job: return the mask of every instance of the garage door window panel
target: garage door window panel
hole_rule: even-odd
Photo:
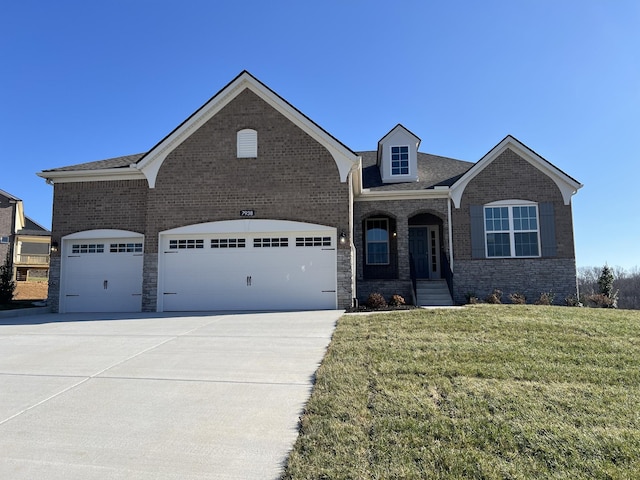
[[[100,253],[104,253],[104,244],[72,244],[72,254]]]
[[[256,248],[283,247],[288,247],[288,238],[284,237],[279,238],[255,238],[253,243],[253,247]]]
[[[111,243],[110,246],[110,253],[143,253],[143,243]]]
[[[173,239],[169,241],[169,249],[204,249],[204,239]]]
[[[296,237],[296,247],[331,247],[331,237]]]
[[[212,239],[211,242],[210,247],[214,249],[237,248],[246,248],[246,238],[224,238],[222,239]]]

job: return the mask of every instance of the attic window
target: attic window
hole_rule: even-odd
[[[257,158],[257,131],[252,129],[244,129],[237,132],[237,158]]]
[[[391,146],[391,175],[409,175],[409,146]]]

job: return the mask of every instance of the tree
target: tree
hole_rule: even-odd
[[[612,298],[613,290],[614,279],[613,270],[606,264],[602,269],[600,275],[598,279],[599,292],[607,297]]]
[[[7,252],[4,265],[0,266],[0,304],[7,304],[12,300],[14,291],[16,287],[15,283],[12,279],[12,271],[9,252]]]

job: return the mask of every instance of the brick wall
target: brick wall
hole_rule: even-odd
[[[357,281],[365,279],[364,273],[365,253],[366,249],[364,243],[363,220],[370,217],[378,215],[390,216],[396,220],[396,235],[395,244],[397,249],[398,263],[398,280],[410,280],[409,251],[409,219],[417,214],[428,213],[435,215],[443,221],[441,250],[448,252],[449,240],[447,214],[447,199],[430,199],[428,200],[374,201],[357,201],[354,205],[354,241],[357,258]]]
[[[506,293],[523,292],[529,299],[538,298],[541,292],[553,291],[557,294],[556,301],[563,302],[566,296],[577,294],[575,257],[573,241],[572,205],[564,205],[561,193],[557,186],[550,178],[508,148],[469,183],[462,197],[460,208],[454,208],[452,214],[454,249],[454,301],[463,304],[467,293],[474,292],[482,299],[496,287]],[[471,257],[470,205],[483,205],[494,201],[510,199],[527,200],[540,203],[552,202],[554,207],[557,254],[555,258],[523,259],[495,259],[475,260]]]
[[[55,184],[52,241],[60,242],[60,237],[82,230],[110,228],[134,231],[145,234],[145,249],[143,277],[143,309],[147,311],[156,309],[158,234],[164,230],[200,223],[238,219],[241,210],[253,209],[256,219],[273,219],[306,222],[334,227],[339,233],[350,229],[350,190],[348,182],[340,182],[338,169],[330,153],[323,147],[250,90],[245,90],[171,152],[163,163],[158,173],[154,190],[149,188],[145,180]],[[353,297],[351,277],[351,250],[348,242],[338,245],[338,301],[340,306],[349,306]],[[258,158],[236,158],[236,132],[247,127],[256,130],[258,135]],[[59,286],[50,290],[56,296],[59,292]],[[59,270],[52,269],[52,274],[59,278]]]
[[[573,240],[572,205],[565,205],[560,191],[557,186],[550,178],[509,149],[500,155],[468,184],[462,197],[460,208],[453,208],[452,215],[454,246],[454,255],[457,260],[466,260],[471,259],[470,205],[483,205],[494,201],[511,199],[526,200],[537,202],[552,202],[554,206],[557,247],[557,258],[575,258]]]
[[[482,260],[465,260],[456,262],[456,272],[454,276],[454,302],[461,304],[466,303],[468,294],[472,294],[483,301],[495,288],[503,291],[503,303],[509,303],[508,294],[519,293],[525,295],[528,303],[533,303],[540,298],[541,293],[553,293],[555,297],[554,303],[564,305],[566,299],[570,296],[577,296],[576,263],[571,259],[486,259]]]

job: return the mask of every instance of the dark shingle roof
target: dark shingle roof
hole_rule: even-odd
[[[25,227],[17,232],[19,236],[20,235],[45,236],[50,236],[51,232],[47,229],[30,218],[25,215]]]
[[[377,164],[377,152],[373,151],[357,152],[362,157],[363,177],[363,188],[379,191],[422,190],[432,188],[436,186],[450,186],[475,163],[424,153],[418,152],[418,182],[412,182],[389,184],[383,184]]]
[[[0,195],[2,195],[8,199],[11,200],[16,201],[20,201],[20,199],[5,191],[0,189]]]
[[[77,171],[88,170],[96,170],[114,168],[127,168],[130,164],[135,163],[147,153],[140,153],[138,154],[130,155],[102,160],[84,163],[46,170],[44,172]]]

